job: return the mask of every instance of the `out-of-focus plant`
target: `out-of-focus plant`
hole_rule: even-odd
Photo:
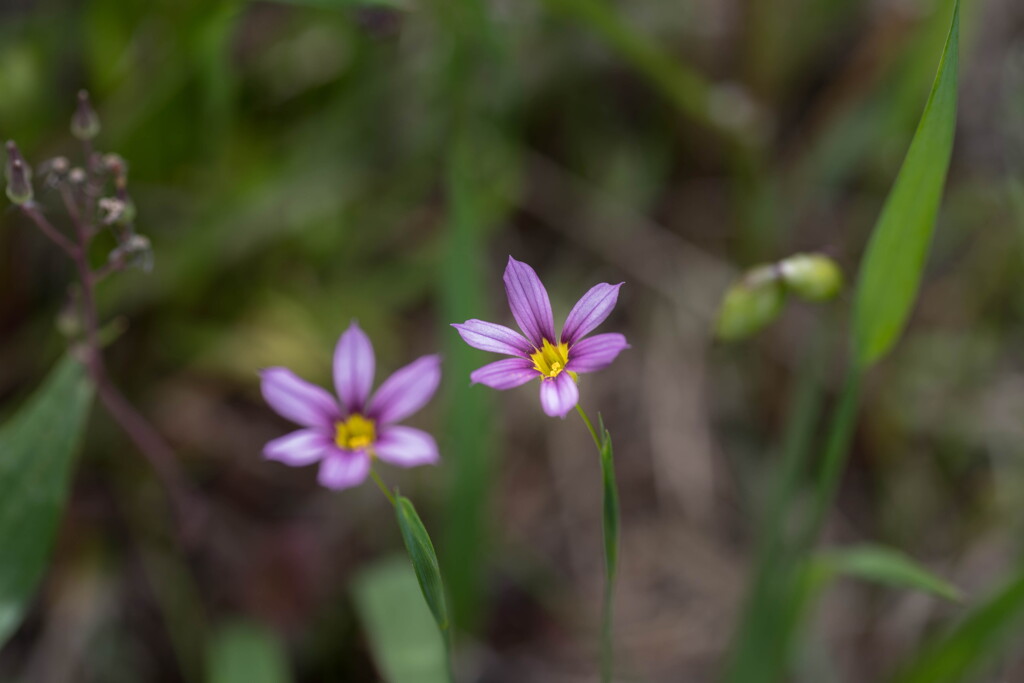
[[[101,124],[86,92],[82,90],[70,126],[72,135],[82,143],[81,166],[60,155],[41,163],[36,174],[13,141],[6,143],[6,196],[73,265],[78,280],[69,290],[69,298],[57,326],[69,338],[72,358],[61,362],[37,397],[0,432],[3,458],[0,462],[0,489],[6,492],[0,505],[0,543],[11,553],[0,571],[0,643],[12,632],[41,573],[66,496],[72,454],[80,438],[92,386],[107,411],[146,456],[169,495],[179,529],[186,532],[203,513],[180,473],[172,449],[110,380],[102,353],[108,333],[96,304],[96,288],[109,277],[131,269],[149,271],[153,265],[151,244],[135,227],[135,210],[128,188],[128,165],[118,154],[102,154],[94,145]],[[58,223],[43,202],[57,201],[63,208],[65,225]],[[107,254],[102,261],[95,256],[101,250]]]
[[[863,377],[894,345],[904,328],[918,290],[934,228],[951,155],[956,118],[958,87],[959,5],[957,1],[930,96],[909,149],[875,227],[861,265],[854,298],[851,355],[846,380],[834,412],[816,472],[809,510],[797,517],[795,538],[787,536],[793,481],[805,462],[816,420],[813,397],[793,416],[795,433],[784,454],[776,503],[770,511],[745,614],[723,679],[731,683],[767,683],[785,678],[795,635],[812,601],[819,579],[813,549],[835,496],[853,435]],[[831,566],[871,580],[905,584],[911,576],[919,587],[937,587],[945,584],[903,558],[875,551],[867,556],[861,553]],[[801,256],[789,269],[778,268],[776,279],[782,281],[788,269],[789,286],[813,299],[832,290],[837,279],[827,267]],[[746,327],[733,323],[729,329],[749,333],[766,324],[777,314],[778,304],[766,315],[765,307],[749,306],[745,309],[733,302],[731,318],[748,317]]]

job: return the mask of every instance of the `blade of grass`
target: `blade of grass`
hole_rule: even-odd
[[[603,425],[603,420],[599,414],[601,441],[599,445],[603,492],[603,535],[605,555],[605,572],[606,576],[602,610],[602,654],[601,661],[602,683],[610,683],[614,677],[613,606],[617,573],[617,564],[620,528],[620,514],[611,435]]]
[[[0,564],[0,646],[10,637],[22,620],[25,610],[44,573],[68,494],[75,453],[82,438],[93,393],[82,364],[68,355],[58,363],[42,386],[29,400],[0,430],[0,541],[4,559]]]
[[[873,545],[860,545],[829,550],[818,555],[814,561],[823,572],[831,578],[835,576],[842,575],[891,586],[914,589],[933,594],[951,601],[960,601],[962,597],[960,590],[947,581],[936,576],[902,553],[894,549]]]
[[[293,680],[289,670],[286,654],[279,638],[267,628],[253,622],[239,621],[223,625],[211,643],[211,658],[209,664],[208,683],[288,683]]]
[[[1024,571],[1022,571],[994,595],[974,608],[960,624],[924,648],[891,679],[891,683],[957,683],[978,680],[975,676],[1001,654],[1009,654],[1019,643],[1020,630],[1024,622]]]
[[[394,498],[397,521],[416,577],[424,599],[434,619],[444,644],[445,658],[449,668],[449,679],[451,675],[451,622],[440,568],[433,544],[411,501],[399,495]]]
[[[876,362],[890,350],[902,333],[918,291],[939,208],[952,150],[957,106],[959,21],[959,1],[954,5],[952,21],[930,96],[908,152],[874,230],[862,262],[854,304],[854,357],[859,367],[866,368]]]

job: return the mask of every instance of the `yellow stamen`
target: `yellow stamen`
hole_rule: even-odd
[[[534,368],[546,379],[553,379],[563,372],[568,361],[569,346],[565,342],[557,345],[552,344],[549,340],[545,339],[540,349],[533,353],[530,357],[534,364]]]
[[[336,423],[336,430],[335,443],[340,448],[348,450],[357,450],[366,449],[376,441],[375,425],[374,421],[366,418],[358,413],[354,413],[344,420]]]

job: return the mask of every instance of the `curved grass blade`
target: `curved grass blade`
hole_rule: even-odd
[[[354,583],[353,590],[357,611],[382,679],[388,683],[447,683],[448,675],[444,645],[428,609],[420,600],[420,589],[414,572],[405,558],[396,556],[377,563],[361,572]]]
[[[0,646],[4,643],[18,626],[44,572],[68,493],[74,455],[82,437],[92,396],[92,390],[83,366],[71,357],[65,357],[50,374],[45,383],[0,430],[0,546],[3,556],[0,566]]]
[[[445,644],[446,658],[450,662],[451,641],[450,636],[450,619],[439,565],[433,544],[411,501],[403,496],[398,495],[395,499],[396,516],[404,542],[423,596],[437,625]]]
[[[956,122],[958,69],[959,1],[954,6],[952,21],[931,93],[910,147],[874,230],[862,262],[854,306],[854,357],[859,366],[865,368],[876,362],[890,350],[902,332],[916,297],[932,236],[951,155]]]
[[[874,545],[864,545],[833,550],[819,554],[814,561],[827,578],[843,575],[895,587],[919,590],[953,601],[961,601],[962,595],[958,588],[929,572],[903,553],[893,549]]]
[[[1019,643],[1020,630],[1024,624],[1024,573],[1023,571],[997,593],[974,609],[958,626],[923,649],[891,679],[891,683],[958,683],[977,680],[976,675],[1002,653],[1011,652]]]

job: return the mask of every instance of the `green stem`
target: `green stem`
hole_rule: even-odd
[[[818,537],[825,520],[826,514],[835,498],[842,473],[846,462],[858,410],[860,394],[860,386],[864,371],[859,365],[853,364],[848,371],[840,401],[834,412],[822,465],[815,488],[815,497],[811,515],[802,540],[806,547],[810,547]]]
[[[371,469],[370,475],[383,494],[388,500],[392,507],[394,507],[396,503],[394,496],[390,492],[385,484],[379,475],[375,470]]]
[[[591,435],[597,448],[602,471],[603,493],[603,531],[605,550],[605,571],[606,577],[602,605],[601,654],[601,683],[611,683],[614,667],[614,652],[612,632],[613,605],[617,563],[619,528],[619,509],[610,436],[602,423],[600,436],[584,410],[577,404],[576,409]]]
[[[577,402],[576,410],[584,422],[596,446],[600,452],[602,448],[602,441],[588,416],[579,404]]]

